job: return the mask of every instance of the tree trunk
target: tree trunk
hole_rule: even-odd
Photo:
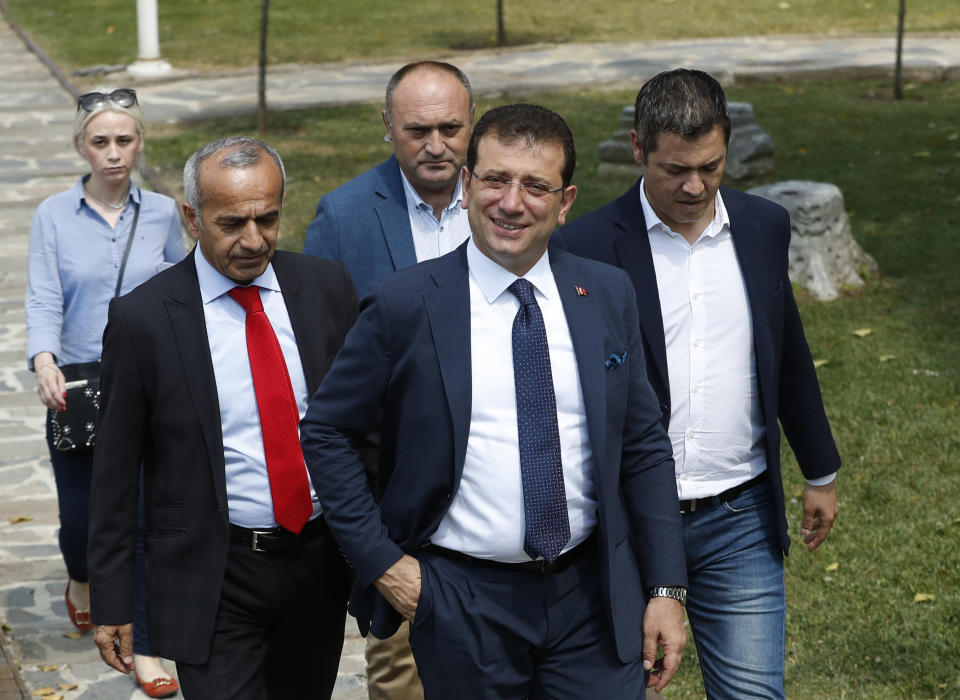
[[[895,74],[894,79],[894,95],[895,99],[899,100],[903,99],[902,70],[902,50],[904,30],[905,10],[905,0],[899,0],[899,7],[898,28],[896,54]]]
[[[258,101],[257,112],[258,130],[262,134],[266,131],[267,125],[266,116],[267,110],[266,95],[267,40],[269,0],[261,0],[261,14],[258,71]]]
[[[505,45],[506,41],[503,12],[503,0],[497,0],[497,44],[501,46]]]

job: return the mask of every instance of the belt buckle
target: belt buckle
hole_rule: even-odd
[[[253,529],[255,530],[251,530],[251,550],[254,552],[265,552],[267,549],[260,549],[259,536],[264,536],[272,534],[268,531],[263,531]]]

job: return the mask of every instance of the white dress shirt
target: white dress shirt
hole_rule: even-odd
[[[512,341],[512,324],[521,304],[508,287],[518,278],[479,251],[471,238],[467,248],[470,293],[472,406],[470,429],[462,478],[451,505],[430,542],[477,557],[507,562],[522,562],[530,559],[523,549],[525,527],[523,495],[520,466]],[[546,252],[524,278],[531,282],[544,319],[557,407],[562,463],[571,537],[563,551],[568,551],[585,540],[595,529],[597,502],[593,470],[593,456],[588,434],[579,374],[569,328]]]
[[[692,245],[661,221],[648,201],[641,182],[640,195],[652,253],[664,327],[671,405],[668,433],[673,446],[679,499],[684,500],[713,496],[761,474],[766,468],[764,441],[766,431],[760,409],[751,310],[730,229],[730,221],[720,193],[716,193],[714,218]],[[835,474],[807,482],[816,486],[831,483]]]
[[[245,330],[246,311],[227,292],[238,285],[212,267],[198,247],[194,257],[197,271],[211,356],[216,382],[223,441],[229,522],[247,528],[276,528],[255,392],[247,348]],[[296,341],[274,268],[269,264],[264,272],[251,283],[260,287],[261,302],[279,341],[288,371],[300,418],[304,415],[309,399],[305,377]],[[311,496],[315,517],[320,511],[319,502],[311,482]]]
[[[462,192],[462,182],[459,177],[450,203],[443,209],[439,220],[435,217],[433,208],[422,199],[401,169],[400,173],[405,193],[408,213],[417,262],[421,262],[441,256],[454,250],[468,238],[471,233],[466,210],[461,208]]]
[[[763,472],[766,468],[764,449],[765,428],[760,410],[749,301],[730,232],[729,219],[719,191],[716,196],[715,216],[693,245],[664,225],[652,208],[641,185],[641,198],[656,275],[665,335],[671,406],[668,434],[673,444],[679,499],[689,499],[716,495]]]

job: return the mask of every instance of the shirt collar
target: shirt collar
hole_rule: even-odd
[[[715,197],[715,214],[713,219],[705,228],[700,237],[713,237],[729,227],[729,218],[719,188]],[[644,190],[644,180],[641,179],[639,190],[644,218],[648,233],[658,226],[667,233],[675,237],[680,235],[675,232],[660,219],[650,204]]]
[[[203,305],[206,305],[222,296],[238,285],[235,281],[228,278],[212,267],[201,250],[198,243],[194,257]],[[281,291],[271,261],[262,274],[249,283],[273,291]]]
[[[401,179],[405,193],[408,211],[412,213],[418,210],[427,210],[432,216],[433,212],[433,208],[425,202],[409,181],[402,169],[400,169]],[[460,207],[462,196],[462,178],[458,176],[455,188],[450,203],[444,208],[446,212]]]
[[[481,290],[488,303],[493,303],[518,277],[488,257],[478,249],[472,236],[468,239],[467,251],[468,267],[473,278]],[[529,281],[544,297],[550,299],[556,287],[549,261],[549,255],[546,250],[537,263],[522,277]]]
[[[71,191],[71,197],[75,210],[79,211],[86,202],[86,194],[84,189],[84,185],[89,179],[92,176],[88,173],[80,178]],[[141,204],[141,192],[139,187],[131,180],[128,198],[133,200],[137,204]]]

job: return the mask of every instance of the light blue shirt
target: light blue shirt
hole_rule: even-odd
[[[435,217],[433,208],[424,201],[401,170],[400,174],[405,194],[410,226],[417,262],[421,262],[439,257],[452,251],[461,245],[471,234],[467,213],[461,206],[462,198],[462,181],[459,177],[450,203],[443,209],[439,220]]]
[[[227,293],[238,284],[214,269],[199,248],[195,258],[210,351],[215,376],[221,424],[229,518],[230,523],[253,529],[276,527],[256,397],[247,349],[245,328],[246,311]],[[251,284],[260,287],[261,302],[282,350],[300,418],[304,415],[310,398],[296,340],[275,272],[271,264]],[[319,502],[311,483],[311,496],[315,517],[320,511]]]
[[[185,249],[176,203],[171,198],[141,189],[132,183],[126,206],[114,229],[86,202],[83,186],[89,175],[80,179],[72,189],[49,197],[37,208],[30,230],[26,303],[27,355],[29,368],[33,369],[33,357],[44,350],[53,353],[59,365],[94,361],[100,358],[109,302],[114,295],[120,267],[135,213],[135,203],[140,203],[140,215],[123,278],[121,293],[129,292],[161,270],[185,257]]]

